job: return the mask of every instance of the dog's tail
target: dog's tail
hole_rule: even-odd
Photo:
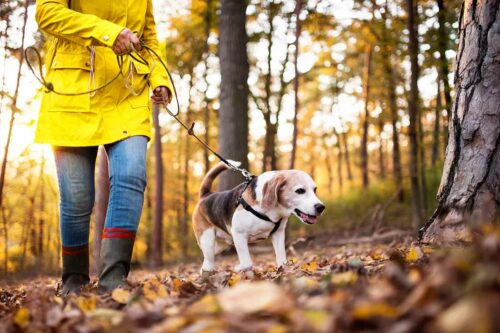
[[[211,192],[211,189],[213,182],[218,175],[222,172],[230,168],[223,162],[219,162],[212,168],[211,168],[205,176],[201,184],[199,193],[199,197],[202,198],[206,195]],[[239,162],[229,160],[229,164],[230,163],[237,167],[241,165],[241,163]]]

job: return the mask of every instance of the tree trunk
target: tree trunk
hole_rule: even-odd
[[[292,143],[292,147],[290,163],[289,169],[294,169],[295,165],[296,153],[297,149],[298,129],[298,114],[300,105],[299,104],[299,77],[298,64],[299,46],[299,42],[301,31],[301,27],[300,14],[302,7],[302,0],[296,0],[295,13],[296,22],[295,43],[294,65],[294,69],[295,75],[293,83],[294,87],[294,107],[293,126]]]
[[[452,103],[451,96],[451,90],[449,82],[449,71],[448,62],[446,56],[446,52],[449,42],[449,36],[446,30],[445,24],[446,18],[446,9],[445,5],[444,0],[437,0],[438,8],[439,8],[438,17],[439,26],[438,33],[438,43],[440,75],[443,84],[445,100],[445,106],[447,113],[447,119],[449,119],[451,114]],[[445,126],[445,137],[448,138],[448,126]]]
[[[387,26],[388,1],[386,1],[385,10],[383,14],[384,23],[382,26],[382,39],[383,43],[381,48],[383,65],[385,78],[387,85],[392,133],[393,152],[392,153],[392,168],[394,180],[398,194],[398,201],[403,203],[404,197],[401,161],[401,155],[399,139],[399,132],[397,125],[399,119],[397,103],[396,86],[396,75],[393,64],[391,62],[391,49],[389,43],[389,34]]]
[[[21,73],[22,69],[22,65],[24,61],[24,52],[20,52],[18,69],[16,79],[16,84],[14,93],[12,97],[11,115],[8,128],[7,141],[4,148],[4,153],[1,167],[0,176],[0,209],[3,205],[3,191],[5,184],[5,178],[8,155],[11,141],[15,117],[17,110],[17,103],[20,84]],[[25,1],[24,8],[24,17],[21,36],[21,42],[20,49],[24,50],[25,41],[26,29],[28,14],[29,1]]]
[[[385,179],[386,177],[385,163],[384,148],[384,139],[382,138],[382,134],[384,130],[384,124],[382,120],[380,115],[378,120],[379,134],[379,170],[381,179]]]
[[[163,227],[163,167],[162,153],[161,134],[161,129],[159,123],[159,106],[154,104],[153,109],[154,142],[155,170],[155,179],[154,202],[153,232],[152,241],[152,265],[155,267],[159,267],[162,263]],[[190,140],[189,139],[185,141],[187,145]]]
[[[322,138],[323,147],[326,153],[325,156],[325,165],[326,165],[328,184],[327,182],[328,192],[331,196],[332,195],[333,187],[333,169],[332,162],[330,158],[331,154],[330,153],[330,149],[327,144],[326,137],[326,135],[323,135]]]
[[[45,192],[44,183],[45,171],[44,173],[45,165],[45,156],[46,155],[42,154],[42,160],[40,168],[40,201],[39,205],[40,212],[39,210],[38,227],[38,239],[37,243],[38,249],[38,256],[37,260],[39,265],[39,268],[43,270],[44,266],[44,240],[45,218]]]
[[[93,270],[96,274],[99,270],[102,233],[105,223],[106,215],[109,199],[110,185],[108,163],[108,158],[104,147],[99,147],[97,159],[97,181],[94,212],[94,225],[93,248]]]
[[[342,138],[344,150],[345,162],[346,162],[347,176],[347,177],[350,182],[353,178],[352,172],[349,155],[349,151],[347,143],[347,132],[343,132],[342,134]],[[339,138],[340,140],[340,135]]]
[[[435,109],[435,117],[433,133],[432,151],[431,156],[431,164],[433,168],[439,159],[440,143],[440,121],[442,106],[442,98],[440,84],[441,86],[441,79],[439,74],[436,84],[437,84],[436,106]]]
[[[500,0],[486,0],[482,1],[466,0],[460,15],[460,36],[457,56],[455,78],[456,95],[452,113],[449,139],[442,178],[437,197],[438,201],[437,209],[428,222],[420,231],[422,241],[435,243],[468,240],[470,235],[468,230],[484,223],[499,222],[500,186],[500,89],[500,63],[498,59],[500,52]]]
[[[410,122],[409,127],[410,155],[410,161],[409,166],[411,186],[411,205],[412,207],[411,220],[414,227],[418,227],[422,222],[421,191],[418,172],[419,149],[418,146],[419,143],[417,129],[418,131],[418,100],[419,96],[417,83],[419,74],[418,57],[418,46],[417,33],[415,23],[415,2],[412,0],[407,0],[407,21],[409,33],[409,50],[411,67],[410,97],[408,102],[409,118]]]
[[[219,53],[221,68],[221,85],[219,130],[220,128],[219,143],[221,156],[242,162],[242,168],[248,168],[248,86],[247,82],[249,69],[246,46],[247,42],[246,25],[246,0],[221,0],[221,10],[219,23],[220,35]],[[234,187],[242,181],[242,176],[234,172],[224,172],[219,178],[219,190],[224,190]]]
[[[4,268],[4,276],[7,276],[8,272],[8,263],[9,259],[8,252],[8,248],[9,236],[7,222],[7,218],[5,213],[5,209],[2,205],[2,207],[0,207],[2,219],[2,226],[4,237]]]
[[[211,16],[212,0],[207,0],[206,3],[207,8],[205,15],[205,35],[206,39],[205,44],[204,59],[205,69],[204,76],[204,80],[206,85],[206,89],[204,93],[204,101],[205,105],[204,116],[204,123],[205,131],[204,140],[207,145],[210,145],[210,101],[207,94],[209,85],[208,74],[208,70],[209,46],[209,39],[212,19]],[[204,158],[204,164],[205,174],[209,172],[210,167],[209,154],[208,148],[203,150]]]
[[[369,100],[370,86],[369,82],[371,74],[371,68],[372,48],[370,44],[365,51],[365,55],[363,77],[364,87],[363,91],[364,99],[364,118],[363,120],[361,150],[361,162],[362,184],[365,189],[369,183],[368,172],[368,138],[369,116],[370,118],[368,104]]]

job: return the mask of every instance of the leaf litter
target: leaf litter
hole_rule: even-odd
[[[285,267],[275,269],[271,250],[268,254],[254,256],[256,263],[252,272],[237,273],[230,270],[238,258],[234,256],[220,258],[218,271],[209,276],[201,276],[198,271],[199,263],[188,263],[161,271],[137,271],[133,273],[127,287],[118,289],[107,295],[97,295],[95,284],[84,289],[81,294],[63,298],[57,295],[58,279],[47,277],[0,287],[0,332],[75,332],[82,333],[105,332],[293,332],[387,332],[392,333],[415,332],[500,332],[500,320],[497,313],[500,305],[500,230],[496,226],[483,229],[473,243],[452,248],[435,248],[403,239],[389,244],[352,244],[340,246],[327,246],[311,243],[308,248],[298,249]]]

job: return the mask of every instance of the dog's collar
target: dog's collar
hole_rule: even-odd
[[[241,204],[244,209],[251,213],[255,216],[262,220],[272,223],[274,226],[272,230],[269,235],[270,236],[274,234],[278,229],[280,226],[282,219],[281,219],[276,222],[272,220],[266,215],[262,213],[257,211],[249,204],[244,200],[242,196],[240,196],[237,202],[237,206]]]

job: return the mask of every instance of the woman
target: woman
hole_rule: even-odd
[[[34,142],[53,145],[60,192],[60,217],[63,265],[62,269],[63,295],[79,291],[81,287],[89,282],[89,257],[88,253],[89,223],[94,201],[94,171],[98,145],[104,145],[108,157],[111,189],[101,248],[101,262],[98,287],[100,292],[108,292],[124,283],[129,271],[134,240],[141,214],[146,183],[146,148],[151,136],[151,110],[149,104],[148,83],[153,92],[152,102],[158,104],[171,100],[171,83],[164,68],[155,62],[146,50],[140,51],[142,43],[159,53],[151,0],[121,1],[77,0],[36,0],[36,19],[40,29],[48,35],[46,46],[46,80],[52,84],[53,90],[43,94]],[[136,49],[139,55],[132,58],[127,54]],[[123,60],[122,66],[118,66],[117,55]],[[120,75],[120,68],[125,75]]]

